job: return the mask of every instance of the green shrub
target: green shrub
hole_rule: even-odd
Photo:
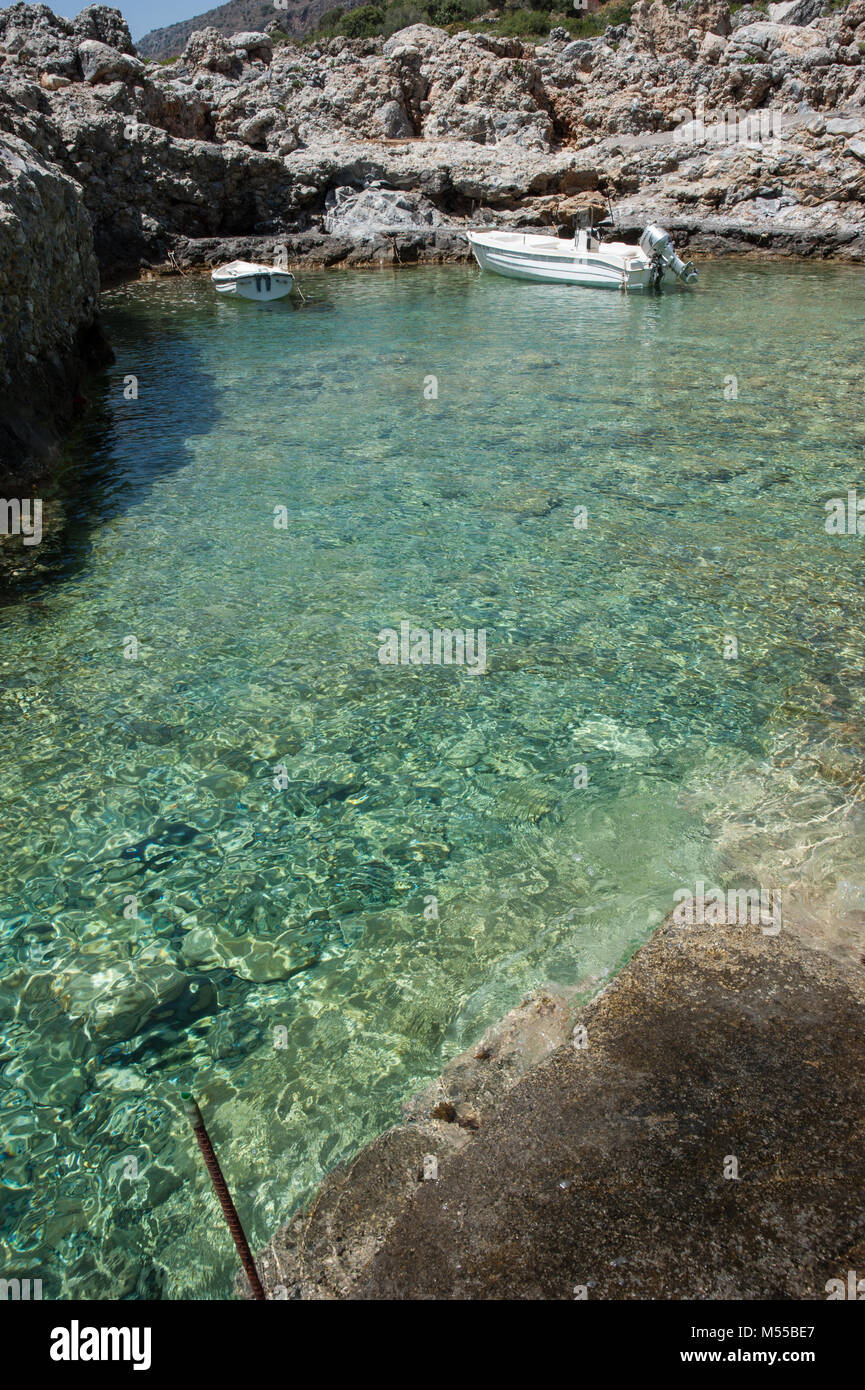
[[[339,25],[344,15],[344,9],[340,6],[326,12],[321,16],[317,27],[317,31],[325,34],[334,34],[341,31]]]
[[[365,4],[354,9],[340,19],[338,33],[350,38],[368,38],[381,34],[384,26],[385,16],[384,10],[381,6],[372,4]]]
[[[385,14],[385,22],[382,31],[385,37],[389,37],[400,30],[415,24],[429,22],[427,9],[420,5],[400,3],[388,5]]]
[[[608,26],[616,26],[630,23],[633,5],[630,0],[625,3],[620,0],[611,0],[594,13],[575,20],[571,20],[568,25],[573,37],[578,38],[596,37],[602,35]]]
[[[525,10],[521,9],[504,14],[497,26],[498,33],[507,37],[528,37],[548,34],[550,27],[550,19],[548,13],[536,10]]]
[[[633,6],[631,0],[610,0],[610,3],[605,4],[596,12],[599,17],[603,17],[606,25],[614,25],[629,24],[631,20],[631,14]]]
[[[413,0],[384,0],[384,3],[368,3],[346,12],[343,7],[334,8],[322,16],[315,30],[299,41],[304,44],[314,43],[316,39],[343,36],[350,38],[387,37],[412,24],[424,23],[454,30],[466,28],[475,32],[484,31],[530,40],[546,37],[555,24],[566,26],[573,36],[589,36],[602,34],[608,25],[626,23],[630,21],[631,0],[610,0],[596,13],[579,19],[563,5],[563,0]],[[491,9],[497,12],[497,19],[484,22],[479,18]]]
[[[434,3],[429,6],[428,13],[432,24],[442,27],[452,24],[458,23],[467,17],[465,8],[461,0],[439,0],[439,3]]]

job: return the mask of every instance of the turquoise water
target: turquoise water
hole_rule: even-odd
[[[194,277],[117,289],[104,297],[116,360],[73,447],[47,535],[0,614],[0,794],[0,1117],[3,1273],[42,1278],[46,1298],[226,1297],[236,1262],[175,1099],[179,1088],[197,1093],[253,1243],[262,1243],[342,1157],[400,1116],[400,1103],[533,986],[553,980],[589,996],[633,951],[694,879],[781,888],[786,924],[857,969],[865,944],[862,795],[865,742],[865,537],[826,534],[824,502],[865,483],[861,399],[862,270],[840,267],[707,264],[698,293],[645,298],[508,282],[464,268],[299,275],[305,305],[227,303]],[[378,632],[410,625],[486,630],[488,670],[380,664]],[[138,399],[123,399],[128,375],[138,377]]]

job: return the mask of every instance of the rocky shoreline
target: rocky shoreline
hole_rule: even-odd
[[[0,467],[7,478],[25,479],[73,412],[85,341],[96,333],[98,284],[148,272],[204,266],[235,253],[270,255],[280,246],[297,265],[373,265],[466,259],[465,226],[481,224],[567,230],[613,203],[627,235],[651,219],[663,221],[692,252],[789,255],[865,261],[865,0],[834,9],[812,0],[731,11],[725,0],[638,0],[630,20],[597,38],[576,40],[558,29],[543,43],[415,25],[384,40],[334,38],[312,47],[249,31],[226,39],[214,30],[194,32],[176,63],[145,62],[138,56],[120,12],[97,4],[66,21],[44,5],[16,4],[0,12],[0,217],[7,246],[0,286],[0,389],[12,423],[0,437]]]
[[[789,933],[764,934],[758,926],[675,926],[670,918],[593,1002],[577,1008],[578,991],[538,991],[405,1106],[405,1123],[385,1132],[326,1178],[312,1203],[278,1231],[256,1260],[269,1298],[349,1300],[700,1299],[826,1299],[829,1279],[845,1280],[865,1260],[860,1197],[865,1165],[859,1140],[865,1093],[865,1051],[860,1024],[865,995],[861,978]],[[239,1275],[236,1296],[249,1297],[245,1277]]]

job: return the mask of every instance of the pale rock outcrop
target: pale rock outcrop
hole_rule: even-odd
[[[413,24],[399,31],[386,40],[381,47],[384,57],[393,57],[403,49],[410,48],[428,57],[449,42],[449,36],[446,30],[425,24]]]
[[[238,73],[242,63],[235,49],[229,41],[214,28],[209,27],[192,32],[181,57],[182,66],[194,74],[202,69],[216,73]]]
[[[423,230],[441,226],[445,220],[431,201],[418,194],[405,193],[372,184],[360,190],[346,185],[329,190],[325,199],[324,227],[328,233],[360,239],[397,232]]]
[[[727,37],[709,31],[705,33],[699,51],[701,57],[711,62],[717,62],[726,49],[727,43]]]
[[[807,25],[820,16],[824,8],[824,0],[784,0],[784,3],[768,5],[768,14],[771,22],[788,25]]]
[[[241,50],[251,59],[257,59],[269,64],[273,53],[273,45],[271,37],[265,33],[257,31],[244,31],[233,35],[228,40],[229,46],[236,51]]]
[[[89,39],[79,44],[77,51],[83,77],[90,84],[109,82],[117,80],[132,81],[141,77],[145,66],[139,60],[97,40]]]
[[[394,99],[384,103],[378,113],[378,124],[381,134],[387,138],[398,138],[415,135],[414,129],[404,107],[400,101]]]
[[[86,8],[72,21],[57,15],[46,5],[17,3],[0,12],[0,47],[8,54],[15,54],[24,66],[33,65],[50,74],[55,73],[75,79],[81,76],[79,50],[82,42],[94,42],[108,47],[138,63],[128,26],[118,10],[102,5],[93,5]]]
[[[101,42],[128,55],[136,56],[136,51],[126,22],[119,10],[111,6],[96,4],[84,8],[71,23],[72,33],[78,40],[91,39]]]
[[[763,21],[736,28],[731,40],[731,48],[734,57],[741,61],[743,54],[759,58],[766,58],[781,44],[785,31],[784,26]],[[740,54],[735,52],[741,50]]]

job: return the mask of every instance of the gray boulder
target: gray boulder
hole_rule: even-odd
[[[764,58],[780,45],[784,36],[783,26],[766,22],[757,22],[735,29],[730,41],[732,46],[758,58]]]
[[[450,37],[444,29],[424,24],[414,24],[397,32],[385,41],[381,52],[387,57],[392,56],[401,48],[408,47],[416,49],[424,56],[428,56],[450,41]]]
[[[242,122],[237,131],[237,138],[251,147],[263,149],[267,148],[267,135],[273,126],[280,123],[281,114],[277,109],[265,107],[253,116]]]
[[[78,45],[78,56],[84,78],[91,85],[115,81],[132,82],[143,79],[144,68],[141,61],[97,40],[88,39]]]
[[[194,72],[201,69],[224,74],[239,72],[240,65],[233,47],[214,27],[208,27],[202,30],[196,30],[191,34],[181,57],[182,64]]]
[[[117,8],[96,4],[84,8],[71,23],[72,32],[77,40],[91,39],[100,42],[131,56],[136,56],[136,52],[126,20]]]
[[[442,225],[443,219],[435,206],[420,194],[406,193],[376,185],[371,185],[361,190],[348,186],[340,186],[330,190],[326,196],[324,225],[327,233],[350,236],[355,239],[365,239],[379,234],[420,230]]]
[[[806,26],[822,14],[824,7],[824,0],[784,0],[784,3],[770,4],[768,8],[769,20],[774,23],[801,26]]]
[[[405,111],[398,101],[388,101],[382,106],[377,114],[377,120],[382,133],[387,138],[399,138],[414,135],[414,129]]]
[[[591,71],[594,59],[594,52],[598,41],[583,39],[568,43],[559,55],[560,61],[573,62],[583,71]]]
[[[269,35],[258,31],[244,31],[233,35],[228,39],[228,43],[231,48],[244,50],[249,58],[256,59],[269,63],[273,55],[273,42]]]
[[[741,9],[734,12],[731,17],[731,26],[733,31],[757,23],[766,22],[766,12],[755,7],[746,5]]]

